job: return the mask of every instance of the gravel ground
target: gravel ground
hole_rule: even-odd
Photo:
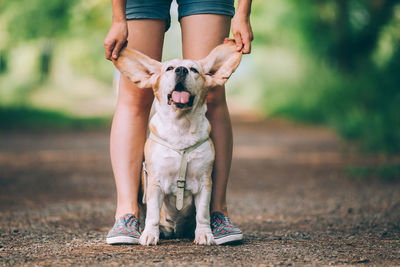
[[[28,133],[24,132],[0,133],[0,264],[7,266],[24,265],[147,265],[162,266],[189,265],[197,266],[222,265],[266,266],[273,265],[400,265],[400,180],[388,182],[372,177],[365,179],[349,178],[346,174],[347,167],[361,164],[374,166],[385,163],[387,159],[380,155],[359,156],[353,148],[325,129],[291,124],[279,121],[254,121],[234,120],[235,149],[228,198],[231,218],[243,231],[246,239],[240,244],[207,247],[194,245],[189,239],[163,240],[157,247],[127,246],[109,246],[104,243],[106,232],[112,226],[116,195],[108,152],[108,131],[87,132]]]

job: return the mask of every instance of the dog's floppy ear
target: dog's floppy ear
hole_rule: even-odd
[[[140,88],[152,88],[156,81],[161,69],[161,63],[135,50],[125,48],[121,50],[118,60],[113,59],[113,63],[120,72],[126,76]]]
[[[207,57],[199,61],[203,68],[205,74],[206,82],[206,87],[210,87],[221,86],[226,83],[226,82],[234,71],[235,71],[239,64],[242,56],[242,52],[238,52],[236,49],[235,41],[231,39],[225,39],[224,43],[220,45],[213,49]]]

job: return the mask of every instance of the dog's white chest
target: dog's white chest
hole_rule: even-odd
[[[178,182],[183,159],[183,155],[177,151],[158,143],[151,139],[149,139],[146,143],[146,163],[150,176],[156,178],[154,182],[156,182],[164,194],[176,194],[178,189]],[[207,175],[214,158],[213,148],[210,140],[207,140],[199,145],[196,149],[187,153],[186,158],[187,163],[184,180],[185,191],[189,191],[193,194],[197,194],[201,188],[207,181]]]

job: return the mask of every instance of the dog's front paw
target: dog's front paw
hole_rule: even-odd
[[[140,244],[143,245],[149,246],[152,245],[157,245],[159,238],[159,230],[154,228],[155,229],[146,229],[146,227],[140,237]]]
[[[196,230],[195,233],[195,238],[194,243],[200,245],[211,245],[215,244],[214,238],[212,233],[210,229],[202,229],[200,230]]]

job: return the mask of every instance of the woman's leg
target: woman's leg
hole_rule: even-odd
[[[207,99],[208,107],[207,115],[212,127],[211,136],[215,146],[215,160],[213,174],[213,184],[211,206],[211,211],[218,211],[227,215],[226,192],[232,157],[232,129],[227,105],[225,95],[225,89],[223,86],[210,89]],[[200,59],[206,57],[210,51],[218,45],[223,43],[225,37],[229,37],[230,21],[230,16],[211,14],[194,15],[186,16],[181,19],[183,50],[183,57],[187,59]]]
[[[138,204],[138,192],[140,180],[140,174],[148,119],[153,99],[153,93],[151,89],[141,89],[137,87],[128,79],[121,75],[117,104],[113,119],[110,140],[110,150],[112,166],[114,174],[117,191],[117,208],[115,216],[117,218],[128,213],[132,213],[138,218],[139,213]],[[139,20],[128,20],[128,48],[135,49],[157,60],[161,60],[165,28],[165,20],[141,19]]]

